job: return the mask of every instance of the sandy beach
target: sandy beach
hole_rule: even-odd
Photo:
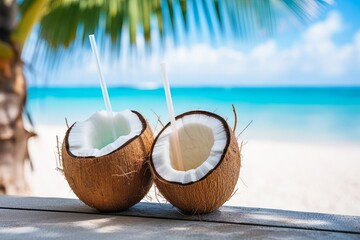
[[[230,205],[250,207],[273,208],[292,210],[351,215],[360,215],[360,144],[335,142],[324,143],[304,142],[286,142],[262,140],[251,140],[244,145],[242,153],[243,157],[241,170],[236,193],[226,204]],[[30,152],[35,169],[33,173],[27,172],[34,196],[75,198],[62,173],[57,170],[56,135],[61,142],[67,127],[56,125],[39,125],[36,130],[39,136],[30,141]],[[156,201],[155,197],[143,199],[145,201]],[[155,194],[152,188],[150,196]]]

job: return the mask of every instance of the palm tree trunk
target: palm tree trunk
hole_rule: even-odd
[[[25,79],[23,72],[23,64],[19,55],[11,60],[0,59],[0,194],[25,194],[29,193],[29,187],[25,178],[24,167],[25,169],[25,162],[29,157],[27,143],[32,134],[25,129],[22,114],[26,101],[26,91],[27,91]]]

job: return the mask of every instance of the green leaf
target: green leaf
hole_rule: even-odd
[[[18,43],[21,49],[27,39],[33,28],[38,22],[46,11],[47,11],[47,5],[49,0],[29,0],[27,1],[23,1],[27,3],[25,3],[21,6],[22,16],[20,21],[16,29],[12,35],[12,40]]]
[[[130,44],[136,45],[136,32],[138,13],[138,4],[137,0],[132,0],[134,1],[129,1],[128,5],[129,9],[128,14],[129,12],[129,28]]]

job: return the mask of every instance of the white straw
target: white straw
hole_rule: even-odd
[[[164,89],[166,97],[167,105],[170,118],[171,126],[172,127],[171,142],[173,143],[173,147],[175,159],[175,166],[176,164],[178,170],[184,170],[183,162],[182,158],[180,145],[177,127],[176,124],[175,116],[174,111],[171,94],[170,90],[170,86],[167,75],[166,67],[165,63],[161,63],[160,66],[163,78]]]
[[[105,79],[104,78],[100,63],[100,61],[97,47],[94,35],[92,33],[89,37],[93,53],[94,53],[96,59],[96,63],[102,92],[103,97],[110,122],[110,123],[112,130],[113,140],[117,139],[116,134],[115,127],[112,109]]]

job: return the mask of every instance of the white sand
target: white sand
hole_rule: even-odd
[[[247,143],[243,148],[243,158],[241,172],[241,178],[238,183],[238,190],[232,199],[225,204],[232,205],[254,207],[270,208],[352,215],[360,215],[360,144],[335,143],[277,142],[253,140]],[[30,141],[30,153],[34,163],[35,171],[29,176],[34,196],[76,197],[71,191],[65,179],[60,172],[56,170],[56,134],[62,142],[66,128],[59,126],[40,126],[37,130],[39,137]]]

